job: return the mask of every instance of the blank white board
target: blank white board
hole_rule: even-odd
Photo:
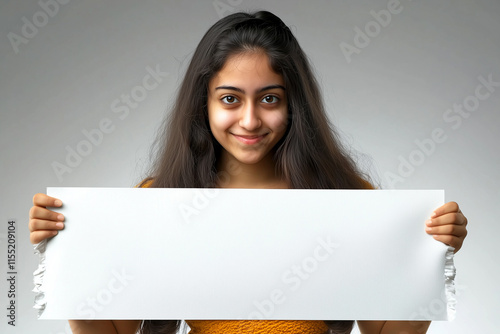
[[[349,319],[366,320],[444,320],[452,303],[452,277],[445,283],[445,269],[452,270],[452,249],[426,234],[424,223],[435,209],[444,203],[444,192],[440,190],[320,190],[81,188],[47,188],[47,194],[62,200],[64,204],[59,211],[66,216],[66,228],[44,245],[39,245],[42,263],[35,274],[37,301],[41,319],[236,319],[329,320]]]

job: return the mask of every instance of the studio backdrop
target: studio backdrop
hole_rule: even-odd
[[[469,221],[469,234],[455,258],[456,267],[457,313],[454,322],[433,322],[428,333],[497,333],[500,304],[498,243],[500,207],[499,155],[500,131],[500,2],[493,0],[466,1],[462,0],[413,1],[409,0],[345,1],[258,1],[248,0],[164,1],[21,0],[0,3],[0,241],[2,333],[70,333],[67,321],[39,321],[34,308],[33,276],[38,260],[29,241],[28,214],[34,193],[46,192],[46,187],[133,187],[147,174],[151,148],[157,131],[170,107],[194,49],[206,30],[219,19],[235,11],[270,10],[290,26],[313,65],[322,90],[329,117],[357,161],[371,176],[374,183],[383,189],[445,189],[446,201],[457,201]],[[440,312],[445,305],[443,300],[438,299],[416,312]]]

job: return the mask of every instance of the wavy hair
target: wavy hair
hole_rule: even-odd
[[[218,182],[217,160],[222,149],[211,133],[208,121],[207,99],[209,82],[224,65],[229,56],[244,52],[264,51],[269,58],[272,69],[283,76],[288,100],[288,120],[286,133],[273,150],[277,169],[293,189],[366,189],[371,187],[367,181],[368,177],[359,170],[338,137],[325,112],[319,87],[307,58],[291,31],[280,18],[265,10],[253,13],[235,13],[219,20],[203,36],[193,55],[166,123],[161,130],[149,177],[143,181],[151,183],[150,187],[199,188],[215,187]],[[143,322],[141,334],[175,333],[181,323],[177,321],[148,321]],[[353,321],[327,321],[331,333],[349,333],[353,326]]]

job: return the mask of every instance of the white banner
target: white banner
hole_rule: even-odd
[[[66,227],[55,237],[37,247],[41,254],[41,264],[35,275],[37,297],[35,307],[39,309],[41,319],[228,319],[337,320],[342,319],[365,320],[445,320],[454,307],[452,250],[425,233],[425,221],[435,209],[444,203],[444,192],[440,190],[319,190],[84,188],[83,188],[48,188],[46,193],[62,200],[64,205],[59,211],[66,216]]]

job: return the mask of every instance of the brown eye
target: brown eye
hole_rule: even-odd
[[[232,104],[237,102],[238,100],[237,101],[236,97],[232,96],[228,95],[230,96],[226,96],[221,99],[222,102],[226,104]]]
[[[278,102],[278,97],[270,95],[266,96],[262,99],[262,102],[269,104]]]

